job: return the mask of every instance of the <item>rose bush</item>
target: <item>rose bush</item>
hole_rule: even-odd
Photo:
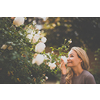
[[[52,51],[53,52],[47,53],[45,53],[45,49],[46,47],[45,43],[47,40],[42,31],[38,31],[38,29],[36,29],[35,24],[31,24],[31,23],[27,25],[24,24],[25,20],[25,18],[18,17],[10,18],[8,18],[4,17],[0,18],[0,48],[1,46],[0,53],[0,65],[1,63],[0,70],[0,83],[7,83],[11,84],[16,83],[23,84],[27,83],[27,84],[31,83],[35,84],[39,84],[44,82],[49,78],[48,74],[49,72],[49,75],[57,75],[57,72],[60,71],[59,66],[60,61],[61,57],[66,55],[65,51],[68,50],[68,47],[64,45],[61,45],[63,46],[56,49],[56,48],[51,47]],[[54,52],[57,51],[60,53],[58,55]],[[70,44],[65,44],[68,45]]]

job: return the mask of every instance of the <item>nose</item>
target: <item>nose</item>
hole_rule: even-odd
[[[70,57],[67,57],[67,61],[71,60],[70,59]]]

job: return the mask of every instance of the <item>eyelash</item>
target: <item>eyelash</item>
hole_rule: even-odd
[[[70,57],[74,57],[72,54]],[[68,55],[67,57],[69,57]]]

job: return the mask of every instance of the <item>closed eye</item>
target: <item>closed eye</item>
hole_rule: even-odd
[[[68,57],[75,57],[73,55],[69,55]]]
[[[74,57],[72,54],[70,57]]]

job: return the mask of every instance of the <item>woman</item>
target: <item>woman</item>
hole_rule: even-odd
[[[62,58],[61,61],[61,72],[62,72],[60,84],[66,84],[64,83],[69,84],[96,84],[95,80],[92,74],[88,71],[86,71],[90,68],[89,64],[89,60],[88,57],[86,53],[82,48],[78,47],[72,47],[68,54],[67,63],[67,69],[64,62]]]

